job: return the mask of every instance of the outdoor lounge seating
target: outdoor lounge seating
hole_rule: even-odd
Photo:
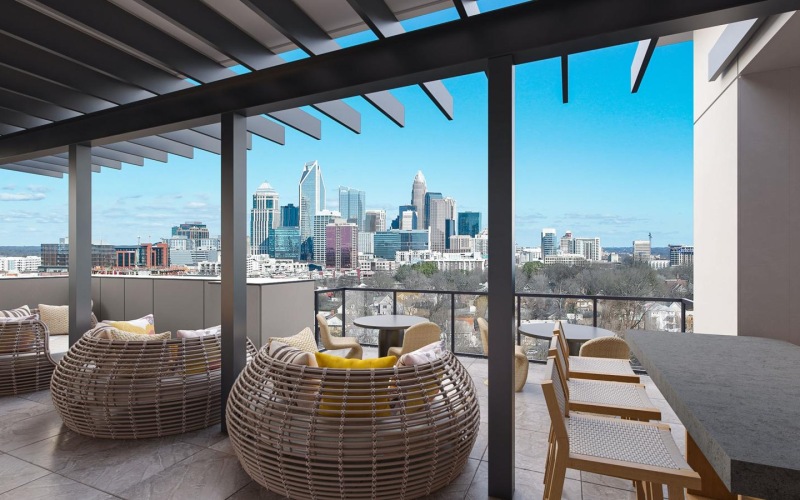
[[[639,383],[641,378],[633,372],[629,358],[623,359],[615,359],[580,356],[565,356],[564,360],[570,378],[574,378]],[[561,322],[557,320],[553,340],[559,342],[563,353],[569,353],[569,349]]]
[[[529,361],[522,346],[517,345],[515,348],[514,363],[515,361],[515,391],[518,392],[522,391],[526,382],[529,369]],[[489,336],[488,323],[484,318],[480,317],[477,320],[479,326],[484,353],[488,357],[489,353],[488,334]]]
[[[0,396],[15,395],[49,389],[51,376],[56,364],[51,356],[48,343],[49,333],[45,324],[40,319],[22,319],[0,322]],[[91,319],[92,325],[98,323],[93,313]],[[30,309],[33,315],[39,314],[37,309]]]
[[[454,355],[448,352],[436,360],[413,366],[363,370],[310,367],[278,361],[262,350],[240,375],[233,387],[227,406],[227,423],[231,443],[245,471],[257,483],[280,495],[298,499],[410,499],[430,494],[456,479],[465,465],[478,434],[479,406],[471,376]]]
[[[363,353],[363,349],[355,337],[335,337],[331,336],[329,326],[323,314],[319,313],[316,317],[319,327],[320,340],[326,349],[333,350],[350,349],[346,357],[349,358],[362,359]]]
[[[628,345],[625,340],[617,336],[612,336],[608,337],[601,337],[590,340],[583,344],[580,349],[580,357],[610,358],[617,359],[624,359],[629,360],[631,353]]]
[[[430,322],[425,322],[414,325],[408,328],[405,332],[403,338],[403,342],[401,347],[390,347],[388,350],[388,355],[393,355],[399,357],[404,354],[411,352],[430,344],[441,340],[441,330],[437,324]]]
[[[67,427],[75,432],[93,437],[117,439],[136,439],[157,437],[188,432],[208,427],[220,422],[220,370],[221,346],[219,334],[181,339],[138,341],[109,340],[95,337],[91,330],[69,349],[53,373],[51,388],[53,404]],[[248,339],[248,353],[251,358],[257,350]]]
[[[544,500],[561,500],[566,468],[632,480],[636,485],[638,498],[649,500],[663,500],[662,485],[667,485],[669,500],[685,498],[684,488],[699,489],[701,484],[700,476],[688,465],[674,441],[668,425],[580,414],[570,414],[570,397],[554,359],[550,357],[546,371],[550,378],[541,383],[551,420],[550,440],[544,478]]]

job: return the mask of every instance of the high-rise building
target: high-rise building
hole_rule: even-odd
[[[430,206],[432,200],[440,200],[444,198],[440,192],[426,192],[425,197],[424,209],[424,213],[419,215],[423,218],[423,224],[422,228],[426,229],[430,228],[431,221],[430,214]]]
[[[414,205],[401,205],[398,210],[399,214],[395,224],[394,222],[392,226],[393,229],[408,230],[412,230],[418,225],[419,215]]]
[[[669,245],[670,266],[683,266],[687,265],[689,266],[693,265],[694,246],[689,245]]]
[[[563,254],[571,254],[575,253],[575,240],[571,231],[567,230],[560,240],[560,252]]]
[[[386,231],[386,214],[385,210],[367,210],[365,217],[365,225],[364,232],[375,232]]]
[[[542,255],[543,259],[551,255],[556,255],[558,246],[557,243],[556,230],[553,228],[544,228],[541,232],[541,243]]]
[[[313,222],[313,234],[312,238],[313,246],[313,263],[324,266],[326,261],[326,229],[327,225],[338,220],[342,223],[341,214],[337,211],[323,210],[314,215]]]
[[[313,260],[315,246],[313,241],[314,233],[314,216],[325,209],[325,188],[320,166],[317,161],[305,163],[299,184],[299,223],[301,239],[301,260]],[[321,249],[325,249],[323,244]]]
[[[466,235],[474,238],[481,230],[481,212],[475,212],[467,211],[467,212],[458,212],[458,229],[457,233],[462,236]]]
[[[448,238],[455,233],[456,203],[454,199],[448,197],[443,199],[430,199],[430,250],[437,252],[445,252],[448,247]]]
[[[426,180],[420,169],[416,175],[413,182],[412,187],[411,205],[414,206],[418,215],[417,220],[417,224],[414,229],[426,229],[424,220],[422,220],[424,216],[425,195],[427,190]]]
[[[429,232],[426,230],[414,230],[408,231],[393,230],[389,231],[375,233],[374,240],[374,254],[376,258],[381,258],[394,261],[397,251],[422,250],[429,250],[430,243],[429,238]]]
[[[147,243],[129,246],[119,246],[115,247],[115,266],[124,268],[133,267],[156,268],[165,268],[170,266],[169,247],[167,243],[162,242],[157,244]]]
[[[362,254],[374,254],[374,240],[375,232],[359,232],[358,237],[358,252]]]
[[[269,230],[268,251],[269,256],[276,259],[290,259],[297,260],[300,256],[300,231],[299,226],[280,226],[280,227]]]
[[[583,255],[588,261],[600,261],[602,258],[602,250],[599,237],[593,238],[574,238],[573,246],[574,250],[568,253]],[[563,237],[562,239],[562,246],[563,244]]]
[[[252,196],[252,201],[250,225],[250,229],[251,255],[268,254],[268,246],[269,230],[278,227],[280,215],[279,208],[279,196],[276,190],[267,182],[263,182],[257,189]]]
[[[299,227],[299,207],[295,206],[295,205],[291,203],[287,205],[281,206],[281,215],[280,226],[287,227]]]
[[[467,234],[463,235],[454,235],[449,238],[450,245],[449,246],[449,251],[452,253],[471,253],[475,252],[475,239]]]
[[[54,244],[41,244],[40,251],[41,262],[42,267],[49,268],[67,268],[69,263],[69,247],[68,240],[64,238],[60,243]],[[104,245],[92,244],[92,267],[96,267],[107,268],[115,265],[115,247],[112,245]]]
[[[340,222],[334,222],[326,225],[326,232],[325,267],[338,270],[345,269],[358,269],[359,265],[358,256],[358,225],[354,223]]]
[[[633,244],[633,256],[634,260],[643,261],[649,261],[651,258],[651,245],[650,240],[634,240],[632,246]]]
[[[185,237],[189,240],[207,239],[210,237],[208,227],[201,222],[196,221],[192,222],[188,222],[180,224],[177,226],[173,226],[171,232],[172,236],[181,236]]]
[[[359,230],[364,230],[365,204],[365,192],[355,189],[339,186],[339,211],[347,222],[358,224]]]

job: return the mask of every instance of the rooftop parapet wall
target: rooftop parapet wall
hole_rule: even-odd
[[[93,276],[92,281],[93,312],[100,319],[127,320],[153,313],[157,330],[175,332],[179,329],[200,329],[220,324],[220,281],[216,278],[189,278],[130,276]],[[257,346],[261,346],[269,337],[293,335],[306,327],[313,327],[314,295],[314,282],[309,280],[287,280],[253,279],[248,281],[247,301],[248,313],[247,323],[248,335]],[[39,304],[64,305],[68,303],[68,280],[66,276],[51,277],[9,278],[0,280],[0,309],[14,308],[24,304],[34,307]],[[291,310],[295,314],[285,314]]]

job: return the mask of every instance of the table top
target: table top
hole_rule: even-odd
[[[428,321],[426,318],[410,315],[376,315],[372,316],[366,316],[357,318],[353,320],[353,325],[365,328],[380,329],[405,329],[417,324]]]
[[[613,336],[614,332],[604,329],[596,327],[584,325],[570,324],[562,321],[562,327],[564,331],[567,341],[586,341],[600,337]],[[554,321],[545,323],[524,323],[519,326],[519,332],[524,335],[542,339],[551,339],[555,325]]]
[[[800,346],[777,340],[758,337],[637,331],[629,330],[625,336],[634,353],[728,489],[734,493],[761,498],[800,498]]]

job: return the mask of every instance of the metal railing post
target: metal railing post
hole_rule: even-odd
[[[396,315],[397,313],[397,290],[393,291],[393,315]]]
[[[344,337],[346,336],[346,293],[347,289],[344,287],[341,289],[342,293],[342,327],[341,336]]]
[[[451,302],[451,329],[450,327],[451,335],[451,352],[455,353],[455,311],[454,300],[455,294],[451,292],[450,296]]]
[[[685,299],[681,299],[681,332],[684,333],[686,332],[686,304]]]
[[[521,334],[519,330],[521,323],[521,298],[519,295],[515,295],[516,302],[517,328],[517,345],[521,345]]]
[[[596,297],[594,298],[593,299],[593,327],[597,327],[598,322],[597,309],[598,305],[598,301]]]
[[[319,344],[319,326],[318,322],[316,318],[319,313],[319,303],[318,305],[319,292],[315,291],[314,298],[314,322],[315,340],[318,346]]]

